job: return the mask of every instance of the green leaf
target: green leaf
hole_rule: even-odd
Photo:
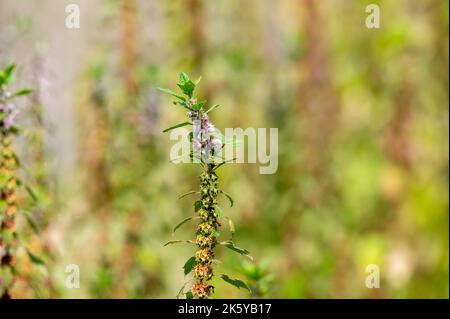
[[[12,94],[10,98],[21,96],[29,94],[33,92],[31,89],[24,89],[20,90]]]
[[[198,76],[200,77],[194,82],[196,86],[197,85],[198,85],[202,79],[202,76]]]
[[[197,111],[201,109],[206,103],[207,101],[205,100],[203,101],[197,102],[196,104],[192,105],[192,108]]]
[[[202,205],[200,200],[196,201],[194,204],[195,212],[198,212],[201,208]]]
[[[170,89],[158,87],[158,91],[159,90],[163,92],[171,95],[183,101],[186,101],[186,98],[185,98],[174,91]]]
[[[45,265],[45,264],[44,260],[36,255],[35,255],[32,253],[27,249],[26,250],[28,255],[32,263],[40,265]]]
[[[30,197],[34,200],[32,201],[39,202],[38,197],[32,189],[32,188],[27,185],[25,185],[25,188]]]
[[[244,255],[248,257],[249,259],[253,260],[253,258],[248,250],[235,246],[235,245],[231,240],[227,240],[229,241],[220,242],[220,244],[225,246],[231,250],[232,250],[242,255]]]
[[[28,223],[35,234],[39,234],[40,232],[39,226],[38,225],[34,219],[30,214],[26,213],[24,215]]]
[[[176,243],[180,243],[184,241],[180,240],[173,240],[171,241],[167,241],[169,242],[165,243],[163,247]]]
[[[185,72],[180,72],[179,77],[179,84],[184,84],[188,81],[190,80],[188,76]]]
[[[191,97],[196,85],[195,83],[191,81],[186,73],[182,72],[181,72],[179,76],[179,82],[177,85],[182,91],[185,94],[189,96],[190,99]]]
[[[173,233],[185,223],[192,219],[193,219],[193,217],[189,217],[184,219],[176,225],[173,229]]]
[[[230,202],[230,207],[233,207],[234,203],[234,201],[230,195],[226,192],[222,190],[220,192],[226,196]]]
[[[192,94],[195,88],[195,84],[191,81],[190,80],[184,84],[177,84],[177,86],[181,89],[183,93],[187,95],[191,98],[192,96]]]
[[[196,263],[196,258],[193,256],[192,255],[186,262],[183,267],[184,271],[185,276],[186,275],[191,272],[194,267],[195,266],[197,262]]]
[[[189,292],[186,293],[186,299],[193,299],[193,293],[189,291]]]
[[[186,243],[195,243],[194,241],[190,240],[172,240],[167,242],[162,246],[164,247],[172,244],[185,242]]]
[[[214,171],[221,167],[222,166],[227,163],[232,162],[235,160],[236,160],[236,158],[232,158],[234,159],[224,161],[220,163],[215,167],[214,166]]]
[[[14,126],[10,128],[10,132],[13,134],[17,134],[16,135],[21,131],[19,127],[17,125],[15,126]]]
[[[174,129],[188,125],[192,125],[192,123],[188,121],[186,122],[180,123],[171,127],[167,128],[166,129],[162,131],[164,133],[170,131]]]
[[[221,235],[220,234],[217,230],[213,228],[211,232],[211,236],[215,238],[217,238]]]
[[[247,284],[241,280],[237,279],[233,279],[228,276],[229,275],[223,274],[222,273],[221,277],[224,281],[238,288],[238,289],[243,288],[247,290],[251,293],[252,292],[251,290]]]
[[[199,192],[192,190],[194,191],[190,191],[185,193],[181,195],[180,195],[178,199],[181,199],[189,195],[194,194]]]
[[[216,108],[220,106],[219,104],[216,104],[212,106],[203,114],[207,114],[212,111]]]
[[[12,73],[15,67],[15,64],[9,64],[4,70],[0,72],[0,85],[5,85],[11,82],[12,77]]]
[[[10,77],[12,73],[15,68],[16,65],[15,64],[11,64],[9,65],[4,69],[3,73],[6,78]]]
[[[217,205],[215,207],[217,210],[219,218],[223,216],[223,212],[221,208]]]

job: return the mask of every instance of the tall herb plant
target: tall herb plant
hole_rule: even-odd
[[[219,180],[218,169],[227,162],[219,155],[225,143],[222,135],[218,133],[214,125],[209,118],[209,113],[220,105],[214,105],[208,108],[206,106],[206,101],[200,100],[194,96],[194,92],[201,79],[193,81],[183,71],[179,77],[178,88],[180,92],[162,88],[159,89],[175,98],[173,104],[186,111],[188,121],[167,128],[162,132],[167,132],[176,128],[192,125],[194,129],[188,134],[191,145],[189,157],[201,165],[202,171],[199,177],[199,190],[186,193],[179,198],[195,194],[199,197],[194,203],[194,216],[187,217],[174,227],[174,231],[187,222],[194,219],[199,221],[195,233],[195,240],[188,240],[184,242],[196,244],[197,249],[194,255],[188,259],[183,268],[185,276],[193,272],[193,279],[185,283],[179,292],[178,297],[184,295],[188,298],[206,299],[212,296],[215,287],[211,283],[214,276],[214,265],[217,246],[221,245],[233,251],[251,258],[247,250],[237,247],[231,239],[223,241],[219,241],[220,227],[225,219],[228,223],[232,235],[234,231],[234,226],[231,220],[223,215],[222,209],[218,206],[218,195],[225,195],[233,207],[233,200],[229,194],[219,188]],[[220,274],[221,279],[238,288],[244,288],[250,291],[249,285],[238,279],[233,279],[225,274]],[[171,240],[166,245],[182,242],[181,240]],[[185,292],[186,286],[191,282],[190,289]]]
[[[0,266],[0,297],[7,299],[11,298],[11,292],[16,276],[16,258],[15,253],[18,245],[15,218],[18,211],[17,202],[17,187],[21,184],[17,176],[17,169],[20,164],[13,146],[13,137],[19,133],[19,129],[16,123],[16,116],[20,113],[12,101],[17,97],[29,94],[31,90],[25,89],[12,93],[8,90],[8,86],[11,82],[13,78],[13,71],[16,66],[12,64],[0,71],[0,142],[1,146],[0,161]],[[38,258],[30,253],[30,258]]]

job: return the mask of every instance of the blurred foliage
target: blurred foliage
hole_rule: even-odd
[[[19,82],[29,79],[36,67],[31,61],[39,61],[40,69],[27,85],[38,89],[24,108],[24,123],[32,140],[23,139],[19,146],[31,167],[29,177],[41,204],[33,214],[35,225],[41,229],[40,241],[31,243],[39,255],[45,256],[50,277],[43,286],[40,273],[17,287],[16,296],[76,298],[174,298],[184,280],[181,268],[192,253],[191,247],[163,248],[163,244],[172,239],[172,222],[189,217],[193,209],[189,201],[173,199],[198,185],[195,164],[172,164],[168,157],[172,143],[162,131],[167,123],[183,122],[183,115],[170,111],[172,100],[155,89],[170,86],[179,69],[203,78],[201,94],[211,104],[221,103],[221,112],[211,116],[217,127],[277,127],[279,131],[279,166],[275,175],[259,175],[256,164],[235,164],[223,168],[220,187],[229,190],[236,204],[228,211],[236,226],[235,239],[250,251],[256,262],[243,262],[241,256],[217,252],[223,263],[217,266],[218,275],[226,270],[232,278],[244,278],[260,298],[449,298],[448,142],[448,1],[424,0],[373,1],[249,0],[206,1],[202,0],[152,1],[124,0],[85,2],[81,30],[68,30],[61,25],[62,16],[54,17],[52,1],[39,1],[40,15],[35,15],[35,5],[26,6],[10,0],[0,0],[0,65],[12,60],[22,66],[17,75]],[[380,4],[381,29],[367,29],[365,6],[370,3]],[[81,273],[80,289],[65,288],[66,264],[79,264]],[[217,278],[217,298],[250,297],[244,290],[238,290]],[[368,264],[380,266],[381,289],[368,289],[365,285]],[[189,238],[195,228],[179,228],[179,238]],[[69,145],[59,142],[70,129],[74,138]],[[72,116],[58,117],[54,114],[70,108]],[[66,84],[62,92],[52,91],[61,82]],[[71,97],[59,106],[59,94]],[[62,165],[69,157],[75,163],[71,166]],[[76,59],[75,67],[69,67],[70,56]]]

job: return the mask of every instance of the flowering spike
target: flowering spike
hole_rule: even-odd
[[[17,158],[12,143],[12,137],[18,131],[15,120],[19,112],[11,100],[15,97],[30,93],[31,91],[27,89],[11,94],[7,89],[7,84],[11,81],[14,64],[12,64],[0,72],[0,143],[1,147],[0,160],[0,201],[2,209],[0,212],[0,297],[7,298],[11,297],[10,291],[14,283],[13,276],[15,272],[15,265],[16,261],[15,254],[17,244],[17,240],[15,218],[17,211],[16,194],[16,190],[18,182],[16,175],[16,169],[18,165]]]
[[[216,128],[207,115],[211,110],[216,108],[219,105],[214,105],[205,112],[206,101],[200,101],[192,95],[196,85],[200,81],[192,82],[187,74],[181,72],[178,85],[185,97],[184,102],[179,104],[188,110],[187,115],[193,125],[193,129],[190,135],[190,139],[194,153],[201,161],[204,170],[200,176],[200,188],[199,192],[200,198],[194,204],[196,214],[200,221],[197,226],[195,244],[198,246],[195,255],[188,260],[183,268],[186,274],[192,271],[193,275],[194,283],[189,291],[184,293],[187,298],[193,297],[200,299],[208,299],[214,291],[214,287],[210,283],[214,275],[213,266],[213,262],[215,254],[215,248],[218,243],[217,238],[219,235],[220,220],[222,216],[221,210],[218,205],[218,194],[222,192],[232,201],[231,197],[226,193],[218,189],[218,176],[215,169],[224,164],[223,160],[217,163],[216,158],[223,146],[222,141],[216,135]],[[166,89],[162,91],[178,98],[179,93]],[[174,228],[176,229],[181,224],[190,219],[185,219]]]

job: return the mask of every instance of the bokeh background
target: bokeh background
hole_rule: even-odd
[[[215,271],[246,280],[257,293],[256,298],[449,298],[448,139],[449,32],[448,0],[349,1],[345,0],[245,0],[192,0],[24,1],[0,0],[0,66],[13,62],[18,65],[15,86],[34,88],[34,94],[18,101],[24,133],[16,142],[24,167],[22,174],[38,201],[33,203],[23,194],[23,211],[18,220],[22,245],[35,255],[32,260],[22,251],[17,262],[20,275],[13,296],[27,298],[174,298],[185,279],[181,268],[195,248],[184,244],[162,247],[167,240],[192,238],[195,225],[187,223],[173,237],[172,226],[193,213],[192,198],[177,200],[179,195],[198,186],[199,166],[192,164],[175,165],[169,161],[170,140],[161,130],[184,119],[185,113],[171,105],[171,100],[156,90],[157,86],[174,87],[180,70],[195,76],[203,75],[199,95],[223,106],[211,116],[217,127],[275,127],[279,129],[279,168],[275,175],[260,175],[256,164],[229,164],[220,172],[221,186],[236,199],[233,209],[221,204],[236,226],[235,243],[252,251],[254,263],[230,251],[219,250],[218,257],[222,262]],[[367,29],[365,8],[371,2],[381,6],[381,29]],[[216,279],[216,298],[248,298],[248,294]],[[71,3],[80,5],[81,29],[65,28],[66,6]],[[80,289],[68,289],[65,285],[67,264],[78,264],[81,272]],[[366,265],[378,264],[381,276],[380,289],[366,289]]]

